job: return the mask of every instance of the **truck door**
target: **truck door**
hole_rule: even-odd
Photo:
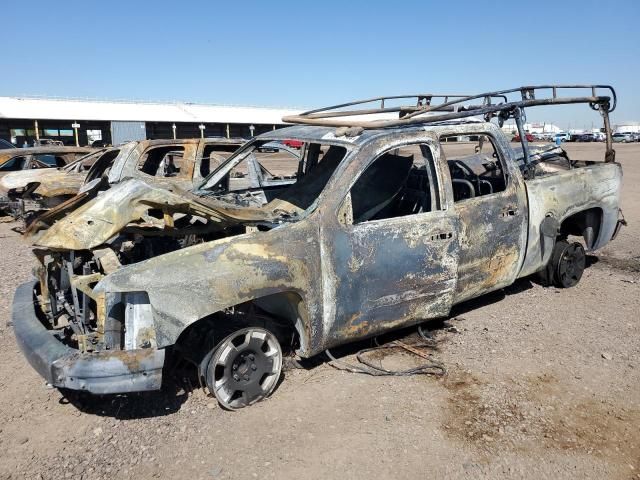
[[[197,148],[197,143],[187,141],[181,144],[176,143],[167,145],[154,146],[147,148],[137,161],[137,177],[143,178],[148,177],[154,177],[153,185],[169,187],[176,186],[187,191],[193,187],[193,171],[195,167],[195,160]]]
[[[454,209],[458,217],[460,229],[460,254],[458,266],[458,279],[455,298],[456,303],[509,285],[515,281],[523,259],[526,243],[528,213],[524,183],[516,165],[505,155],[509,145],[500,145],[497,135],[483,132],[469,136],[454,135],[441,137],[441,150],[448,166],[453,193]]]
[[[455,291],[458,251],[457,218],[455,212],[442,209],[442,184],[443,172],[437,169],[432,154],[432,144],[425,143],[405,144],[385,150],[370,161],[353,185],[337,211],[337,224],[320,227],[323,245],[323,270],[331,272],[332,281],[323,283],[324,292],[331,291],[335,298],[335,310],[328,321],[333,323],[326,333],[328,343],[369,336],[400,326],[418,323],[426,319],[448,315]]]

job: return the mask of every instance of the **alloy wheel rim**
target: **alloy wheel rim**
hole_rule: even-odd
[[[238,331],[226,338],[219,346],[214,354],[208,367],[208,385],[222,406],[232,410],[242,408],[257,402],[268,396],[274,389],[280,376],[282,365],[282,353],[279,343],[274,335],[269,331],[259,328],[247,328]]]

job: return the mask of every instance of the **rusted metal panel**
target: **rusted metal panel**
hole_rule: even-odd
[[[474,133],[491,135],[506,174],[506,187],[504,191],[489,195],[466,199],[452,205],[459,218],[460,254],[457,274],[458,278],[456,295],[455,299],[456,303],[472,298],[484,293],[510,285],[516,278],[524,259],[526,240],[526,226],[528,221],[527,196],[522,177],[514,158],[512,151],[501,132],[493,124],[477,124],[463,128],[466,134]],[[453,128],[454,132],[461,133],[459,129]]]
[[[590,250],[596,250],[602,247],[611,239],[617,223],[622,176],[621,165],[614,163],[599,164],[557,172],[552,175],[542,176],[526,181],[529,203],[528,243],[526,250],[526,260],[519,275],[521,277],[531,274],[541,269],[550,260],[551,248],[544,249],[544,233],[541,228],[546,217],[551,217],[557,220],[558,224],[573,214],[592,208],[602,209],[602,223],[596,243],[592,247],[586,246]]]
[[[89,188],[71,202],[48,213],[27,232],[37,249],[44,309],[58,302],[76,302],[67,308],[80,319],[77,295],[85,295],[96,303],[97,332],[75,324],[80,349],[102,351],[105,345],[154,351],[173,345],[190,325],[201,320],[231,321],[228,312],[251,301],[269,313],[284,312],[299,334],[299,355],[312,356],[327,348],[402,326],[448,315],[452,305],[511,284],[519,275],[534,273],[546,264],[539,235],[556,231],[564,218],[586,208],[602,208],[604,220],[592,248],[599,248],[610,239],[616,224],[621,171],[618,165],[549,167],[540,159],[549,153],[524,149],[522,154],[515,153],[496,125],[480,121],[449,124],[408,126],[377,130],[294,127],[260,136],[259,142],[293,138],[316,144],[311,150],[323,150],[331,170],[302,156],[301,162],[310,161],[304,191],[284,190],[267,203],[251,202],[258,190],[250,185],[244,194],[214,190],[256,143],[246,146],[194,193],[159,181],[142,181],[137,178],[137,161],[121,160],[111,172],[125,180],[100,193]],[[383,154],[413,143],[426,146],[433,163],[436,202],[426,211],[379,218],[354,216],[354,185]],[[455,202],[452,174],[439,139],[445,135],[491,136],[506,178],[500,191]],[[196,140],[182,144],[194,170],[184,171],[194,177],[204,146]],[[521,171],[530,165],[537,178],[525,181]],[[152,143],[146,144],[134,156],[137,160]],[[549,213],[557,218],[557,223],[547,220]],[[405,164],[413,171],[412,159]]]
[[[320,274],[317,232],[311,221],[292,225],[288,228],[247,234],[206,243],[153,258],[142,264],[136,264],[120,270],[104,278],[95,289],[100,292],[114,292],[147,291],[156,318],[155,325],[159,348],[173,344],[186,326],[209,315],[250,300],[285,291],[297,292],[303,299],[313,324],[321,313],[321,290],[316,288],[314,281]],[[312,337],[303,342],[311,348],[317,343]],[[322,346],[316,344],[315,353]]]
[[[171,189],[175,187],[188,190],[194,187],[201,179],[199,174],[202,157],[198,155],[204,145],[219,145],[227,147],[238,147],[243,143],[243,139],[183,139],[181,140],[166,140],[130,142],[120,147],[105,150],[105,156],[111,151],[117,151],[117,156],[108,164],[103,161],[106,156],[96,159],[95,164],[88,172],[80,168],[49,169],[25,171],[9,176],[1,181],[0,187],[6,192],[16,192],[11,194],[12,200],[21,199],[30,210],[44,211],[62,202],[70,196],[75,195],[86,182],[99,179],[108,170],[108,183],[113,184],[128,178],[138,178],[162,188]],[[141,162],[152,148],[170,148],[174,145],[182,154],[180,168],[176,175],[167,177],[148,174],[141,170]],[[18,191],[30,185],[38,185],[35,189],[19,193]]]

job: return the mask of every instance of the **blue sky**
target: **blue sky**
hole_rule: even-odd
[[[44,2],[32,0],[25,2],[3,2],[2,11],[3,74],[0,78],[0,95],[33,95],[187,101],[228,104],[313,107],[384,94],[428,92],[477,92],[540,83],[611,83],[619,93],[619,107],[613,115],[614,122],[640,120],[640,1],[544,1],[366,2],[328,1],[302,2],[252,1],[175,1]],[[564,127],[598,123],[600,118],[584,107],[529,113],[529,120],[554,121]]]

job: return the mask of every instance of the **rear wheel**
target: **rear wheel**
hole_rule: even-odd
[[[282,349],[275,335],[268,330],[257,327],[250,327],[236,331],[224,339],[216,348],[208,364],[205,379],[207,386],[224,408],[233,410],[245,407],[264,399],[271,394],[277,384],[282,368]]]
[[[586,257],[583,246],[579,242],[570,243],[563,239],[556,241],[551,257],[545,269],[538,273],[538,277],[543,285],[548,286],[552,285],[561,288],[567,288],[575,286],[581,278],[586,264]]]
[[[570,243],[563,241],[559,241],[554,248],[552,263],[554,270],[554,284],[559,287],[564,288],[569,288],[575,286],[580,280],[584,271],[586,263],[586,255],[583,247],[579,242]]]

